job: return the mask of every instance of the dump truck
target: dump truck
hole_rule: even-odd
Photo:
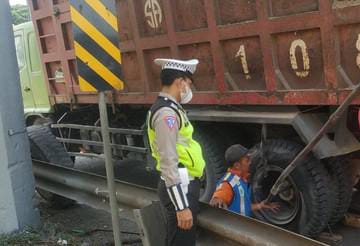
[[[143,127],[148,110],[161,89],[160,68],[152,62],[156,58],[200,59],[193,83],[194,98],[186,107],[190,119],[194,123],[196,138],[202,145],[207,167],[202,182],[201,200],[209,201],[218,181],[226,170],[224,152],[229,145],[236,144],[258,149],[259,158],[253,158],[251,174],[252,200],[256,202],[264,200],[278,177],[301,150],[320,130],[328,118],[345,99],[360,78],[360,1],[348,0],[280,0],[272,1],[250,0],[136,0],[95,0],[28,0],[36,35],[24,36],[25,44],[30,44],[30,37],[36,39],[45,83],[37,83],[35,77],[22,81],[24,98],[31,93],[33,102],[25,115],[34,158],[71,167],[71,159],[63,154],[59,155],[63,145],[71,156],[91,156],[103,152],[98,109],[98,90],[108,90],[107,97],[113,157],[124,160],[133,159],[144,161],[144,172],[154,169]],[[254,214],[256,218],[308,236],[315,236],[329,226],[336,224],[348,210],[357,171],[360,146],[359,115],[360,96],[348,108],[346,114],[321,140],[293,172],[282,182],[280,191],[274,199],[281,207],[277,213],[263,210]],[[47,199],[59,204],[70,202],[65,198],[44,192]],[[37,107],[36,100],[44,98],[44,107]],[[51,126],[51,130],[46,130],[44,126]]]

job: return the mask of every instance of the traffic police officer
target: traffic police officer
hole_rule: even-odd
[[[195,59],[186,61],[170,59],[155,59],[155,64],[162,66],[161,76],[162,90],[157,99],[149,111],[147,119],[148,130],[148,134],[152,155],[157,162],[156,169],[161,172],[161,177],[158,187],[158,192],[161,204],[165,208],[167,233],[166,234],[166,245],[175,245],[188,246],[195,245],[196,235],[196,218],[199,211],[199,206],[200,178],[203,174],[205,163],[200,145],[192,138],[194,128],[189,121],[185,111],[181,105],[189,102],[192,98],[192,92],[190,86],[192,82],[192,76],[199,61]]]

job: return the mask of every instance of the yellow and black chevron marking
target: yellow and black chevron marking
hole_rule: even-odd
[[[118,28],[116,15],[115,0],[70,0],[70,8],[73,25],[74,43],[78,69],[79,83],[82,91],[92,91],[121,90],[125,86],[122,80],[121,59],[121,54],[118,46],[119,42],[118,33]]]

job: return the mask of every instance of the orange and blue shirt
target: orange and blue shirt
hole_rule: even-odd
[[[233,168],[228,170],[222,178],[218,181],[217,188],[213,196],[215,198],[223,200],[228,206],[228,210],[246,216],[251,216],[251,189],[246,177],[249,175],[242,175],[239,170]]]

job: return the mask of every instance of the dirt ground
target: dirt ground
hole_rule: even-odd
[[[77,204],[69,208],[62,210],[54,209],[49,207],[45,201],[38,195],[37,200],[41,216],[42,228],[36,230],[29,228],[22,233],[8,236],[0,236],[0,246],[17,245],[21,246],[34,245],[70,245],[91,246],[114,245],[110,214],[104,211],[91,208],[85,205]],[[114,162],[114,165],[116,178],[129,182],[150,187],[156,187],[158,176],[155,172],[150,173],[142,171],[145,168],[141,162],[133,161]],[[122,245],[142,245],[138,233],[138,229],[136,223],[124,218],[120,221],[122,233]],[[77,157],[75,164],[75,168],[85,171],[92,172],[105,176],[105,167],[102,159],[96,158],[85,158]]]
[[[79,204],[74,205],[69,208],[61,210],[50,208],[42,198],[38,197],[40,214],[41,214],[42,228],[36,230],[30,228],[19,234],[15,234],[8,236],[0,236],[0,246],[17,245],[21,246],[36,245],[68,245],[91,246],[114,245],[111,222],[111,218],[110,214],[104,211],[91,208],[87,206]],[[123,217],[120,222],[122,233],[122,245],[128,245],[138,246],[142,245],[136,223]]]

